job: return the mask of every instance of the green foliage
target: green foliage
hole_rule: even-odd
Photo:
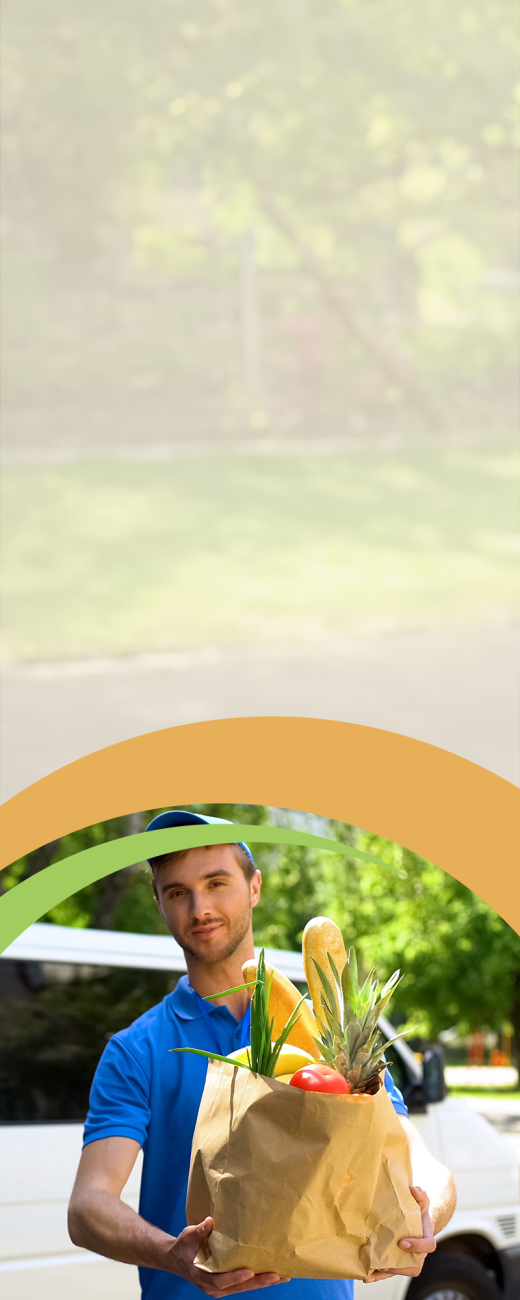
[[[353,938],[357,932],[363,951],[380,967],[388,969],[399,963],[405,972],[398,1003],[409,1024],[418,1022],[422,1031],[434,1035],[449,1025],[458,1025],[460,1033],[466,1033],[485,1023],[498,1031],[506,1020],[511,1019],[520,969],[520,937],[475,894],[458,881],[407,850],[399,850],[378,836],[362,833],[359,846],[382,855],[400,856],[407,875],[395,888],[393,881],[384,882],[371,867],[360,875],[356,897],[348,897],[344,914]]]
[[[175,397],[192,429],[211,417],[240,426],[270,419],[343,421],[353,400],[356,417],[378,406],[387,416],[414,397],[398,367],[385,371],[377,361],[383,341],[406,361],[402,371],[441,387],[448,401],[470,391],[474,416],[484,396],[499,401],[514,367],[513,253],[515,241],[516,8],[507,0],[455,6],[447,1],[323,0],[319,6],[296,0],[290,6],[252,0],[151,0],[146,6],[94,0],[87,11],[64,0],[27,0],[6,7],[4,39],[6,227],[10,252],[8,293],[13,306],[5,360],[13,400],[68,398],[128,401],[127,410],[151,394],[159,422]],[[270,397],[260,410],[245,391],[233,329],[240,237],[254,229],[261,277]],[[339,294],[344,320],[340,322],[321,283],[309,271],[309,256]]]
[[[296,846],[257,845],[253,856],[263,876],[262,896],[254,914],[255,942],[267,948],[300,949],[304,926],[313,916],[327,914],[340,926],[348,946],[354,943],[364,977],[374,964],[384,980],[399,966],[403,973],[393,1011],[394,1023],[401,1028],[415,1026],[428,1038],[455,1024],[465,1034],[483,1024],[500,1031],[505,1021],[518,1022],[517,1007],[520,978],[520,938],[493,910],[465,886],[409,850],[372,833],[323,818],[319,819],[261,806],[197,804],[192,809],[246,824],[262,824],[275,819],[285,825],[302,825],[372,853],[407,872],[403,878],[363,862]],[[149,867],[141,865],[136,872],[130,871],[118,901],[112,928],[140,932],[166,932],[152,897]],[[108,878],[71,897],[43,919],[60,924],[87,926],[99,903]],[[59,857],[121,833],[122,818],[68,835],[60,844]],[[11,887],[30,863],[32,855],[8,869],[6,884]],[[143,824],[161,810],[146,811]]]
[[[78,977],[67,983],[50,984],[29,997],[17,997],[15,1015],[12,1001],[8,1000],[0,1008],[0,1114],[2,1122],[82,1121],[87,1113],[89,1088],[101,1052],[112,1034],[127,1026],[163,998],[177,981],[166,972],[139,970],[113,969],[108,972],[97,970],[90,979]]]

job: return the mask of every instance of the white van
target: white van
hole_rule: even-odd
[[[394,1278],[377,1284],[376,1300],[520,1300],[520,1172],[513,1148],[487,1121],[461,1101],[445,1096],[440,1057],[432,1051],[421,1066],[403,1041],[392,1046],[392,1074],[404,1094],[413,1119],[433,1154],[451,1168],[457,1182],[458,1206],[452,1221],[440,1236],[437,1252],[427,1260],[419,1279]],[[68,1237],[66,1211],[82,1145],[82,1120],[54,1119],[46,1122],[17,1120],[0,1123],[0,1290],[7,1300],[59,1300],[139,1300],[137,1270],[75,1248]],[[81,930],[36,923],[2,954],[0,986],[8,990],[21,977],[32,988],[52,976],[64,982],[75,974],[88,978],[96,972],[137,971],[185,972],[183,953],[170,937]],[[301,955],[284,952],[266,952],[266,956],[294,981],[305,981]],[[124,1190],[124,1200],[138,1209],[141,1157]],[[367,1299],[363,1284],[356,1283],[355,1300]],[[380,1026],[387,1037],[393,1032],[390,1023],[383,1019]],[[22,1102],[17,1098],[17,1114],[23,1114]]]

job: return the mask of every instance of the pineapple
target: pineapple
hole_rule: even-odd
[[[379,1090],[387,1062],[383,1060],[383,1045],[377,1022],[385,1010],[402,977],[399,971],[394,972],[380,992],[376,969],[372,968],[360,989],[358,968],[355,950],[351,946],[343,969],[339,973],[331,953],[326,953],[333,979],[332,983],[316,958],[311,958],[321,983],[321,1002],[319,1013],[315,1007],[316,1018],[320,1029],[320,1037],[315,1040],[323,1059],[338,1070],[350,1084],[351,1092],[374,1094]],[[391,1039],[391,1044],[404,1035],[400,1034]]]

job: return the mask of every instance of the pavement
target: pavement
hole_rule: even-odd
[[[505,626],[392,633],[353,639],[346,643],[243,647],[235,650],[210,647],[190,653],[155,654],[57,663],[7,665],[2,672],[1,745],[1,798],[5,800],[59,767],[100,748],[149,731],[202,720],[236,716],[280,715],[332,718],[398,732],[448,750],[485,767],[509,781],[520,784],[520,692],[519,681],[520,637],[517,626]]]

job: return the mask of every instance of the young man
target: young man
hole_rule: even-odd
[[[246,990],[208,1003],[201,999],[242,983],[242,963],[253,955],[252,911],[260,896],[261,878],[246,844],[197,848],[151,860],[156,901],[171,933],[184,950],[188,971],[171,995],[109,1041],[96,1071],[85,1129],[84,1147],[69,1208],[69,1231],[74,1244],[139,1267],[143,1300],[195,1300],[198,1290],[214,1298],[277,1284],[279,1300],[311,1300],[352,1300],[353,1281],[292,1280],[273,1274],[256,1275],[249,1269],[213,1275],[200,1274],[193,1263],[200,1244],[213,1231],[211,1218],[196,1226],[186,1227],[185,1204],[192,1137],[205,1081],[207,1061],[189,1053],[170,1054],[169,1048],[193,1045],[225,1055],[249,1040],[249,996]],[[455,1205],[455,1190],[450,1173],[433,1159],[408,1118],[405,1104],[387,1073],[386,1087],[409,1138],[415,1187],[412,1191],[422,1212],[423,1238],[400,1242],[404,1249],[422,1254],[421,1266],[402,1270],[409,1277],[417,1276],[427,1254],[435,1249],[434,1235],[449,1221]],[[141,1145],[144,1151],[139,1214],[120,1199]],[[177,810],[157,816],[147,829],[220,820]],[[370,1279],[376,1281],[391,1275],[381,1272]]]

